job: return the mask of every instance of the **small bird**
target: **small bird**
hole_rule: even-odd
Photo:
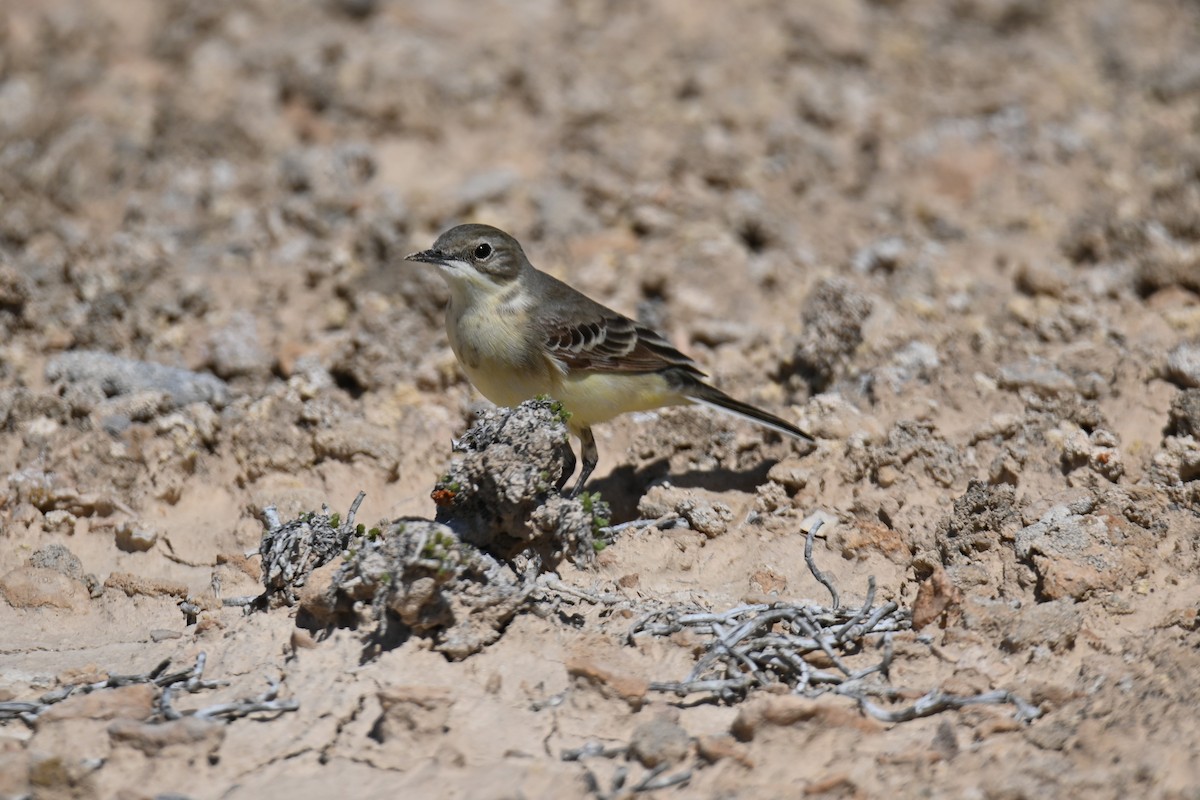
[[[581,441],[582,470],[570,496],[577,496],[599,461],[592,427],[623,413],[691,403],[709,406],[796,438],[812,442],[811,436],[785,420],[733,398],[705,382],[705,372],[658,333],[593,300],[531,264],[517,240],[495,227],[465,223],[443,233],[430,249],[407,256],[405,260],[436,265],[450,287],[446,321],[449,343],[470,381],[491,403],[510,407],[540,395],[559,401],[570,415],[567,426]],[[558,487],[560,491],[576,468],[573,451]]]

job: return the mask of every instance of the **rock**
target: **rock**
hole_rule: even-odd
[[[991,549],[1003,541],[1011,541],[1021,523],[1020,510],[1025,501],[1017,498],[1015,488],[1005,483],[993,485],[972,479],[963,495],[955,499],[952,513],[939,523],[936,534],[939,549],[946,564],[962,560],[960,556],[971,558],[975,552]]]
[[[398,737],[429,736],[441,736],[446,733],[450,711],[455,701],[455,692],[449,688],[437,686],[401,685],[381,688],[377,694],[382,711],[372,730],[372,735],[382,743]]]
[[[58,544],[51,544],[34,552],[29,559],[29,566],[38,568],[54,570],[76,580],[82,581],[84,577],[82,562],[69,550],[65,546]]]
[[[225,379],[247,376],[263,378],[269,377],[275,361],[261,344],[254,315],[243,311],[233,314],[228,322],[210,335],[208,343],[209,353],[209,365],[218,377]]]
[[[844,398],[841,394],[831,391],[813,397],[804,406],[797,421],[799,427],[819,439],[828,439],[843,441],[854,438],[862,442],[873,442],[884,438],[884,431],[877,418],[866,415]]]
[[[1053,397],[1077,393],[1077,388],[1070,376],[1040,357],[1031,357],[1025,361],[1002,366],[997,377],[998,387],[1009,390],[1028,390],[1045,397]]]
[[[791,369],[807,381],[815,392],[823,391],[833,380],[838,371],[863,340],[863,326],[872,309],[872,302],[867,296],[855,290],[850,282],[839,278],[827,278],[818,283],[806,301],[803,313],[803,331],[794,351]]]
[[[167,579],[146,578],[128,573],[112,572],[104,582],[105,587],[119,590],[130,596],[142,595],[152,597],[171,596],[181,599],[187,598],[189,591],[187,585],[180,582]]]
[[[639,501],[638,510],[642,517],[652,519],[675,513],[683,517],[692,529],[710,538],[714,538],[726,532],[733,519],[732,509],[722,501],[710,498],[701,490],[676,488],[668,484],[658,484],[650,488]]]
[[[333,588],[333,580],[343,565],[335,560],[313,569],[296,594],[296,600],[300,611],[308,615],[312,623],[319,628],[327,627],[336,621],[336,598]]]
[[[808,483],[811,477],[813,469],[812,465],[806,460],[797,458],[787,458],[771,466],[768,475],[768,479],[782,485],[790,493],[794,493],[804,488]]]
[[[592,559],[598,529],[608,524],[610,514],[607,504],[588,492],[574,499],[559,496],[554,488],[569,476],[573,458],[562,408],[546,400],[529,400],[514,409],[500,408],[487,410],[456,444],[451,468],[436,483],[433,496],[438,508],[436,521],[450,526],[463,541],[497,557],[510,559],[523,552],[537,553],[549,569],[567,556],[583,562]]]
[[[653,768],[661,764],[672,764],[682,762],[689,754],[690,738],[685,730],[675,721],[664,715],[659,715],[637,726],[633,733],[629,745],[629,756],[637,760],[648,768]]]
[[[732,736],[725,734],[719,735],[701,736],[696,741],[698,755],[707,762],[714,763],[722,759],[731,758],[747,768],[754,768],[754,762],[746,752],[746,748],[735,741]]]
[[[1167,379],[1184,388],[1200,388],[1200,342],[1185,342],[1178,345],[1169,352],[1164,369],[1164,374]]]
[[[71,578],[54,569],[34,567],[19,567],[0,577],[0,594],[13,608],[57,608],[67,610],[81,609],[88,604],[89,594],[81,582]]]
[[[9,265],[0,265],[0,311],[7,311],[20,317],[32,293],[30,282],[26,277]]]
[[[1016,285],[1019,290],[1029,295],[1044,295],[1057,298],[1062,296],[1072,282],[1072,277],[1069,271],[1062,265],[1041,263],[1035,266],[1027,262],[1023,262],[1018,268],[1016,276]]]
[[[1150,479],[1156,483],[1170,487],[1195,481],[1200,479],[1200,441],[1190,436],[1167,436],[1162,449],[1154,454],[1149,472]]]
[[[1045,646],[1056,652],[1072,648],[1083,623],[1082,614],[1070,599],[1061,599],[1027,606],[1017,612],[1012,622],[1008,625],[1001,642],[1003,648],[1012,652],[1017,652],[1037,646]]]
[[[936,433],[934,425],[926,421],[899,420],[888,434],[886,441],[876,444],[869,444],[860,440],[853,440],[848,444],[849,478],[855,482],[867,476],[880,486],[893,485],[902,475],[911,480],[914,473],[923,472],[943,487],[949,487],[962,477],[962,457],[957,448]]]
[[[874,377],[878,383],[889,386],[893,392],[899,392],[904,385],[914,380],[931,381],[941,364],[936,348],[926,342],[912,341],[894,353],[889,364],[874,371]]]
[[[434,649],[452,660],[462,660],[498,640],[513,617],[526,603],[533,583],[520,580],[510,566],[460,540],[450,527],[426,520],[401,519],[381,531],[353,540],[343,565],[334,578],[336,609],[345,609],[355,616],[346,623],[357,625],[369,637],[383,631],[430,637]]]
[[[912,610],[912,629],[920,630],[944,615],[950,617],[948,613],[961,604],[964,595],[950,580],[945,570],[939,565],[935,565],[933,574],[920,584]]]
[[[38,717],[39,725],[59,720],[74,719],[110,720],[118,719],[143,720],[149,718],[153,713],[158,691],[154,685],[147,683],[125,686],[75,694],[60,702],[52,705]]]
[[[1062,444],[1061,460],[1064,470],[1071,471],[1085,466],[1112,482],[1116,482],[1124,473],[1124,464],[1119,450],[1116,436],[1108,430],[1097,428],[1089,434],[1073,422],[1063,420],[1056,433]]]
[[[363,20],[373,15],[379,8],[379,0],[334,0],[332,6],[339,11],[349,17],[356,20]]]
[[[829,534],[830,545],[839,549],[843,558],[866,557],[866,551],[878,552],[897,564],[907,564],[912,555],[905,540],[898,531],[880,522],[867,518],[854,519],[850,524],[836,526]]]
[[[645,680],[620,673],[583,656],[573,656],[566,661],[567,674],[579,681],[596,689],[602,696],[623,700],[634,710],[640,709],[644,704],[650,687]]]
[[[790,727],[802,723],[811,723],[821,728],[844,727],[862,733],[872,733],[884,731],[883,725],[873,720],[861,716],[858,712],[846,707],[834,705],[827,699],[818,700],[795,696],[774,696],[759,693],[743,704],[731,726],[731,732],[736,739],[743,742],[751,741],[765,727]]]
[[[778,596],[787,591],[788,583],[787,578],[773,570],[764,568],[757,570],[751,575],[749,580],[750,586],[753,590],[762,594]]]
[[[207,743],[206,750],[214,754],[225,737],[226,727],[221,721],[185,716],[179,719],[157,723],[141,722],[134,719],[116,719],[108,727],[108,735],[113,744],[127,745],[149,756],[155,756],[168,748],[175,746],[193,747],[201,743]]]
[[[710,538],[714,538],[725,533],[733,517],[733,513],[729,506],[719,501],[708,502],[702,499],[688,498],[680,501],[676,510],[687,520],[690,527]]]
[[[194,402],[205,402],[217,408],[226,406],[232,397],[228,386],[216,376],[164,365],[120,357],[105,352],[81,350],[61,353],[50,360],[46,367],[46,378],[51,382],[68,385],[90,385],[99,387],[106,397],[121,396],[144,392],[162,392],[170,399],[172,408],[185,406]]]
[[[1145,532],[1110,514],[1073,513],[1067,505],[1058,505],[1051,508],[1036,522],[1016,532],[1014,545],[1017,556],[1031,565],[1038,576],[1041,596],[1050,599],[1068,598],[1080,600],[1099,590],[1113,590],[1128,584],[1136,576],[1145,572],[1145,557],[1141,551],[1150,544]]]
[[[856,272],[865,273],[876,271],[890,273],[895,272],[904,261],[907,255],[907,245],[901,237],[888,237],[865,247],[856,252],[851,261],[851,266]]]
[[[1169,413],[1169,418],[1166,434],[1176,436],[1191,436],[1195,438],[1200,438],[1200,388],[1186,388],[1180,392],[1173,398]]]
[[[132,521],[124,521],[116,527],[114,537],[117,548],[124,552],[144,552],[153,548],[157,541],[158,535],[155,531],[135,525]]]

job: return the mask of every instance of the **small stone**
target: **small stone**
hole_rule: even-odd
[[[48,723],[56,720],[77,719],[110,720],[117,719],[132,719],[141,720],[149,718],[153,712],[157,693],[156,687],[148,683],[132,685],[73,695],[62,701],[51,706],[39,716],[39,723]]]
[[[125,521],[118,525],[115,531],[115,541],[117,548],[124,552],[144,552],[150,550],[156,543],[158,535],[155,531],[136,526],[132,521]]]
[[[210,753],[214,752],[225,736],[226,726],[218,721],[189,716],[178,719],[159,723],[140,722],[133,719],[116,719],[108,727],[108,733],[112,743],[127,745],[149,756],[153,756],[165,749],[176,745],[191,746],[201,742],[208,742]]]
[[[1043,295],[1053,297],[1061,297],[1066,290],[1071,285],[1072,277],[1067,269],[1060,265],[1042,263],[1035,266],[1026,262],[1019,266],[1016,276],[1016,285],[1019,290],[1030,295]]]
[[[749,579],[751,588],[764,594],[771,595],[780,595],[787,590],[788,582],[785,577],[770,569],[761,569],[754,572]]]
[[[665,763],[679,763],[688,756],[690,739],[686,731],[674,721],[665,716],[658,716],[638,726],[635,730],[629,744],[629,756],[636,759],[649,769]]]
[[[803,723],[810,723],[820,729],[842,727],[861,733],[872,733],[884,730],[882,724],[861,716],[850,708],[832,705],[821,701],[795,696],[771,696],[760,694],[743,704],[731,726],[731,732],[736,739],[743,742],[751,741],[765,727],[789,727]]]
[[[586,657],[578,656],[569,659],[565,665],[569,675],[597,689],[601,695],[625,701],[632,709],[637,710],[644,705],[649,688],[646,681],[625,674],[621,674]]]
[[[1032,647],[1045,645],[1055,652],[1071,648],[1083,624],[1082,615],[1072,600],[1064,599],[1027,606],[1019,611],[1001,641],[1002,648],[1011,652],[1018,652]]]
[[[1200,437],[1200,388],[1186,388],[1173,398],[1169,414],[1169,420],[1166,434],[1171,435]]]
[[[342,565],[337,559],[314,569],[296,593],[300,612],[309,616],[312,623],[318,627],[323,628],[333,624],[336,616],[336,599],[332,590],[333,583]]]
[[[226,406],[231,398],[229,387],[215,376],[164,365],[124,358],[107,353],[95,351],[77,350],[63,353],[51,359],[46,368],[46,376],[49,381],[67,386],[82,385],[99,387],[105,396],[112,397],[148,392],[163,393],[173,406],[183,406],[195,402],[204,402],[218,408]]]
[[[1184,388],[1200,388],[1200,342],[1186,342],[1178,345],[1169,352],[1164,370],[1166,378]]]
[[[921,583],[912,609],[912,626],[914,630],[919,630],[930,624],[962,602],[962,592],[950,580],[944,568],[938,564],[929,578]]]
[[[1075,383],[1067,374],[1043,359],[1037,357],[1033,357],[1025,361],[1006,365],[1000,369],[997,381],[1001,388],[1012,390],[1026,389],[1043,396],[1051,397],[1076,393]]]
[[[768,473],[768,479],[780,484],[792,494],[804,488],[808,483],[811,477],[812,467],[802,459],[796,458],[788,458],[771,467]]]
[[[20,567],[0,577],[0,594],[13,608],[34,608],[47,607],[71,610],[84,607],[88,601],[88,593],[81,583],[55,570],[35,567]]]
[[[677,506],[677,510],[688,522],[690,527],[710,538],[714,538],[723,534],[728,530],[729,524],[733,518],[733,513],[729,506],[719,501],[708,502],[702,499],[688,498],[680,502]]]
[[[895,484],[901,474],[895,466],[891,465],[881,465],[877,471],[877,483],[882,488],[888,488]]]
[[[373,734],[382,742],[402,736],[440,736],[446,732],[451,708],[454,703],[454,691],[448,688],[437,686],[404,685],[381,688],[377,695],[383,712],[376,722]]]
[[[214,373],[221,378],[228,379],[245,376],[268,377],[274,364],[274,360],[261,343],[254,316],[244,311],[233,314],[227,324],[213,332],[209,338],[209,363]]]
[[[44,526],[46,530],[69,534],[73,533],[75,524],[77,520],[76,516],[68,511],[63,509],[54,509],[45,513],[44,518]]]
[[[142,595],[154,597],[163,596],[172,596],[182,599],[187,597],[189,593],[188,587],[183,583],[166,579],[160,579],[146,578],[128,573],[112,572],[104,582],[104,587],[120,590],[128,596]]]
[[[72,552],[62,545],[58,544],[51,544],[34,552],[29,559],[29,565],[36,568],[51,569],[77,580],[82,580],[84,576],[82,562]]]
[[[714,763],[722,759],[731,758],[747,768],[753,768],[754,762],[747,754],[744,747],[736,742],[731,735],[724,734],[720,735],[702,736],[697,739],[697,751],[699,756],[709,763]]]

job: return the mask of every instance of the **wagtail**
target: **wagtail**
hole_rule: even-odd
[[[726,412],[787,435],[812,442],[812,437],[791,423],[730,396],[706,383],[704,372],[660,334],[596,302],[557,279],[533,267],[517,240],[495,227],[466,223],[441,234],[431,249],[409,255],[405,260],[435,264],[451,288],[446,324],[450,344],[471,383],[492,403],[510,407],[540,395],[559,401],[569,413],[568,427],[581,441],[582,470],[570,496],[578,495],[598,462],[598,452],[591,428],[620,414],[694,402]],[[560,491],[576,468],[573,451],[558,486]]]

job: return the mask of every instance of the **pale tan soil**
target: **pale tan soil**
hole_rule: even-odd
[[[122,733],[121,718],[145,719],[145,697],[131,695],[105,713],[69,706],[57,719],[0,723],[0,797],[584,797],[589,768],[605,792],[619,766],[639,781],[646,768],[619,758],[564,762],[562,753],[591,741],[619,747],[664,714],[687,733],[690,782],[657,794],[693,797],[1200,797],[1200,587],[1200,408],[1182,390],[1200,384],[1200,160],[1200,6],[1194,2],[832,1],[798,3],[194,2],[7,0],[0,8],[0,478],[0,701],[31,699],[89,672],[134,673],[208,653],[207,675],[229,686],[175,700],[184,709],[257,694],[274,678],[299,711],[232,722],[161,747]],[[821,439],[817,453],[698,410],[626,417],[597,431],[602,460],[596,487],[628,521],[662,480],[729,506],[733,522],[715,538],[685,528],[624,533],[591,568],[561,567],[565,585],[642,602],[694,602],[717,610],[764,597],[826,600],[804,563],[800,519],[820,509],[835,519],[815,553],[852,603],[875,575],[880,596],[911,607],[920,584],[940,567],[963,596],[940,625],[897,636],[892,683],[919,691],[1015,691],[1045,713],[1025,726],[1008,706],[982,706],[889,727],[864,718],[849,700],[827,697],[791,724],[756,723],[747,742],[730,738],[737,716],[789,700],[763,691],[732,707],[644,692],[645,682],[680,680],[696,657],[686,638],[625,641],[632,619],[581,603],[562,614],[521,612],[494,646],[454,663],[415,638],[364,663],[362,638],[346,628],[309,638],[288,608],[246,615],[216,599],[260,592],[256,564],[236,557],[257,547],[267,504],[287,518],[328,505],[341,512],[364,489],[363,521],[434,513],[429,492],[480,401],[458,372],[441,327],[441,280],[400,258],[465,219],[496,224],[519,236],[534,262],[614,307],[659,325],[727,390],[796,420]],[[47,374],[58,354],[85,349],[216,374],[229,383],[228,403],[181,402],[160,391],[107,392]],[[29,566],[31,555],[59,544],[79,558],[78,571]],[[188,595],[201,609],[192,625],[179,607]]]

